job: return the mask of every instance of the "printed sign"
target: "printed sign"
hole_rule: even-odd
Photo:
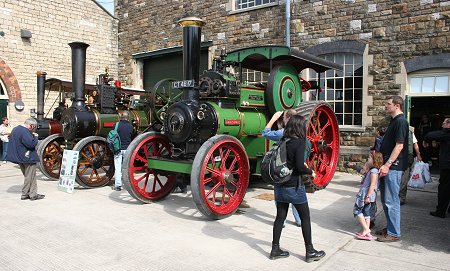
[[[77,168],[79,152],[80,151],[64,150],[63,155],[59,180],[58,185],[58,189],[65,192],[69,193],[73,193],[74,189],[76,172]]]

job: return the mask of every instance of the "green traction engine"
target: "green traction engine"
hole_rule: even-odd
[[[205,22],[192,16],[178,21],[183,28],[183,81],[173,82],[172,88],[183,88],[183,97],[169,106],[163,113],[163,130],[159,132],[149,132],[141,134],[133,140],[125,155],[122,169],[124,186],[133,197],[144,203],[164,198],[171,192],[177,180],[190,180],[193,199],[199,211],[209,219],[221,219],[234,213],[243,200],[251,175],[259,175],[259,165],[269,146],[269,141],[264,139],[261,133],[274,112],[292,108],[309,120],[307,135],[312,144],[313,148],[307,163],[317,174],[316,178],[305,183],[310,192],[324,188],[331,180],[338,162],[339,140],[338,124],[334,113],[328,104],[321,102],[302,102],[302,92],[310,89],[313,85],[297,76],[303,69],[310,68],[320,73],[330,69],[340,69],[339,65],[287,47],[279,46],[254,47],[221,54],[214,62],[212,69],[199,74],[200,45],[200,31]],[[268,83],[249,84],[244,83],[241,77],[243,68],[269,73]]]

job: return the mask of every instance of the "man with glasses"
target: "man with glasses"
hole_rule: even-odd
[[[399,96],[393,96],[388,98],[385,104],[385,111],[392,117],[383,139],[380,150],[383,155],[384,165],[379,169],[380,177],[380,187],[381,200],[387,223],[387,227],[375,233],[381,236],[376,241],[385,242],[395,242],[400,241],[400,202],[399,193],[402,176],[408,165],[408,148],[406,147],[408,143],[409,125],[403,113],[403,99]]]
[[[19,165],[24,177],[24,183],[22,190],[21,200],[25,200],[29,199],[33,201],[42,199],[46,196],[37,193],[36,170],[36,166],[39,161],[38,155],[36,151],[36,146],[38,143],[38,135],[35,131],[37,124],[36,120],[32,118],[28,118],[23,125],[18,126],[13,129],[10,136],[10,141],[8,145],[8,159],[9,161]]]
[[[423,144],[426,148],[431,141],[436,141],[440,143],[439,158],[439,162],[440,174],[438,190],[438,204],[435,211],[431,212],[430,211],[430,215],[441,218],[445,218],[446,209],[450,214],[449,202],[450,204],[450,118],[446,118],[443,122],[442,126],[442,130],[430,132],[425,135]]]

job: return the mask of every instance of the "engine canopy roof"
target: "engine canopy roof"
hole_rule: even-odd
[[[237,62],[244,68],[270,73],[271,66],[270,64],[272,59],[272,67],[279,65],[283,65],[287,64],[291,65],[300,73],[303,69],[310,68],[319,73],[321,73],[329,69],[342,70],[342,66],[333,62],[323,59],[311,54],[306,53],[290,47],[273,45],[271,46],[258,46],[241,49],[229,52],[225,58],[226,61]]]

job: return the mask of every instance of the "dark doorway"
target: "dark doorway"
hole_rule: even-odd
[[[450,117],[450,96],[437,96],[433,97],[411,97],[411,104],[410,125],[415,127],[415,134],[419,142],[420,150],[424,160],[431,161],[433,166],[431,168],[432,174],[438,172],[439,154],[439,149],[438,145],[434,144],[428,149],[424,149],[422,145],[423,138],[426,133],[430,131],[440,130],[442,125],[443,120],[447,117]],[[424,124],[425,115],[429,120]]]

